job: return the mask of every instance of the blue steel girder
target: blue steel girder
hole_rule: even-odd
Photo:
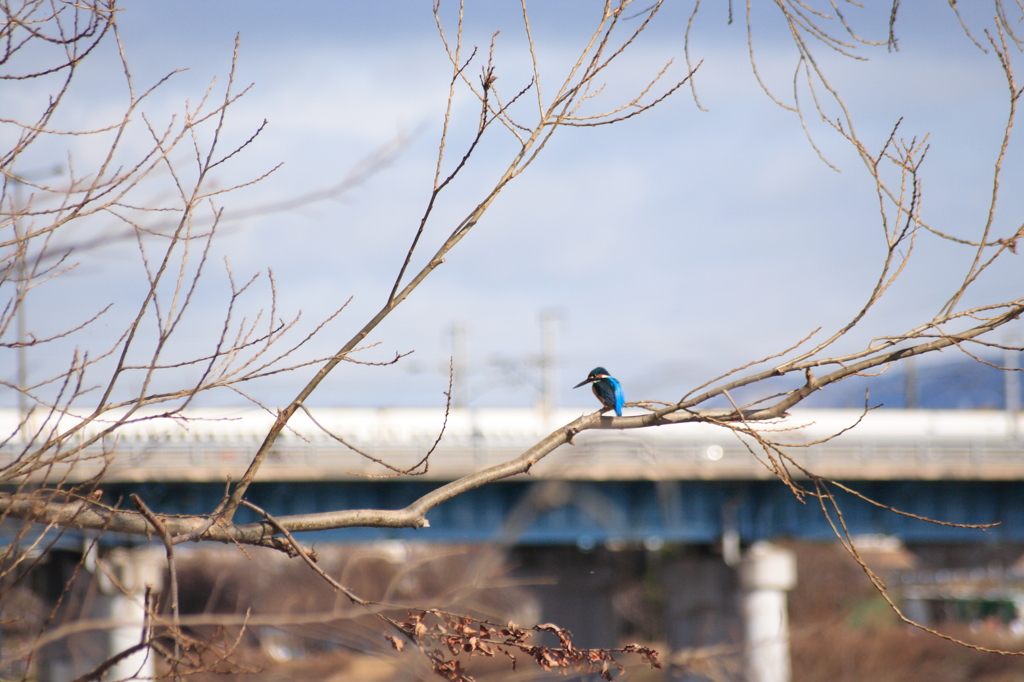
[[[575,544],[615,540],[634,542],[657,538],[664,542],[709,543],[719,540],[725,528],[735,526],[744,542],[787,537],[822,541],[834,535],[817,499],[808,496],[801,502],[779,481],[513,481],[492,484],[445,502],[428,513],[429,529],[349,528],[300,535],[304,541],[359,542],[388,538],[435,542],[500,542],[510,544]],[[1024,541],[1024,481],[856,481],[850,486],[875,501],[913,514],[959,524],[1001,524],[987,531],[943,526],[896,514],[831,487],[850,533],[895,535],[907,541],[986,542],[1001,540]],[[364,508],[400,509],[440,484],[427,481],[377,481],[341,482],[286,482],[254,483],[246,497],[275,516]],[[214,509],[224,491],[219,483],[155,483],[119,483],[104,486],[107,501],[113,503],[135,491],[156,512],[194,515]],[[235,520],[242,523],[257,520],[249,510],[240,510]]]

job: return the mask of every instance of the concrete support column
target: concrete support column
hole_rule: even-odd
[[[103,559],[104,569],[98,571],[100,589],[107,597],[108,617],[118,624],[109,631],[108,646],[108,655],[113,656],[140,643],[145,625],[145,594],[148,586],[152,592],[159,592],[162,588],[165,561],[162,549],[153,546],[133,549],[117,548]],[[120,661],[107,672],[105,680],[135,680],[152,679],[155,675],[153,655],[149,648],[143,648]]]
[[[791,668],[789,646],[789,635],[786,592],[796,585],[796,560],[793,551],[780,548],[766,542],[758,542],[753,545],[746,554],[740,566],[740,581],[743,591],[742,606],[746,635],[747,675],[748,682],[789,682],[791,678]]]

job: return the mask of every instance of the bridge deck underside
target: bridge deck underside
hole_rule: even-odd
[[[784,538],[827,539],[835,536],[818,500],[808,496],[802,502],[779,481],[575,481],[544,479],[509,481],[474,490],[437,507],[427,515],[431,527],[417,530],[358,528],[323,531],[303,537],[304,541],[358,542],[390,538],[434,542],[498,542],[510,544],[589,544],[603,542],[637,543],[656,539],[663,542],[712,543],[721,539],[724,530],[735,527],[743,541]],[[850,485],[867,497],[905,512],[955,524],[1000,524],[987,530],[943,526],[900,515],[831,487],[850,533],[896,535],[907,541],[970,542],[1024,541],[1024,481],[917,481],[855,481]],[[429,481],[364,481],[255,483],[247,498],[277,517],[343,509],[401,508],[438,485]],[[129,492],[137,492],[153,510],[166,513],[198,514],[214,509],[224,491],[220,483],[155,482],[104,485],[107,501],[126,500]],[[237,521],[256,521],[242,509]]]

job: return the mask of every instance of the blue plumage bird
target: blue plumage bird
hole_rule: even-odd
[[[605,368],[597,367],[590,372],[586,380],[578,384],[573,388],[578,388],[590,383],[594,394],[606,408],[614,408],[616,416],[622,416],[622,408],[625,401],[621,385],[618,380],[610,376]]]

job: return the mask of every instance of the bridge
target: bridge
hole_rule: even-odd
[[[731,529],[745,542],[778,537],[827,538],[833,533],[818,504],[801,502],[773,476],[755,442],[743,442],[730,430],[709,424],[683,424],[628,431],[600,430],[584,432],[523,475],[479,489],[443,504],[429,514],[430,529],[348,529],[317,533],[317,541],[354,541],[389,538],[444,542],[504,541],[513,544],[559,544],[652,541],[694,543],[715,542]],[[839,498],[852,532],[893,535],[909,540],[977,541],[1024,540],[1024,418],[999,411],[877,410],[864,414],[856,410],[802,410],[762,428],[776,439],[793,444],[791,455],[816,475],[845,482],[872,499],[915,514],[962,524],[1000,523],[988,532],[939,526],[901,516],[841,493]],[[390,472],[352,448],[399,467],[411,467],[432,448],[446,419],[443,409],[332,408],[297,414],[265,462],[248,497],[275,516],[354,508],[401,508],[439,484],[515,457],[555,428],[581,415],[583,410],[454,409],[423,476],[380,478]],[[50,471],[50,481],[65,475],[70,482],[90,479],[106,467],[103,488],[110,503],[136,491],[155,510],[168,513],[205,513],[218,503],[227,477],[238,480],[275,417],[258,409],[207,408],[190,410],[183,420],[141,418],[119,430],[117,437],[83,451],[72,468]],[[16,411],[0,410],[0,430],[17,431]],[[13,439],[0,449],[0,466],[21,452]],[[100,422],[85,429],[84,438],[104,427]]]
[[[800,500],[771,473],[755,443],[741,440],[730,430],[709,424],[685,424],[630,431],[600,430],[584,432],[522,475],[469,492],[428,512],[429,529],[354,528],[320,532],[301,539],[307,542],[364,542],[384,539],[452,543],[496,542],[514,548],[522,575],[558,576],[558,585],[539,589],[539,617],[569,627],[583,646],[609,646],[618,641],[610,595],[622,579],[641,580],[640,574],[624,576],[611,554],[633,550],[641,571],[655,570],[665,592],[665,636],[673,649],[729,642],[737,630],[746,632],[749,676],[756,680],[788,680],[785,592],[793,586],[795,571],[791,554],[760,541],[782,538],[831,539],[834,531],[815,499]],[[788,452],[814,474],[843,482],[876,501],[917,515],[960,524],[1000,524],[986,531],[937,525],[894,513],[834,489],[851,533],[894,536],[909,542],[1024,542],[1024,420],[1020,415],[997,411],[875,410],[795,410],[787,419],[761,426],[777,440],[792,444]],[[344,409],[312,409],[316,422],[298,413],[265,462],[246,497],[275,516],[359,508],[402,508],[438,485],[516,456],[556,428],[580,416],[583,410],[455,409],[448,416],[445,431],[421,477],[380,478],[389,472],[357,451],[402,468],[412,466],[434,447],[446,418],[443,409]],[[221,498],[227,476],[238,481],[275,417],[257,409],[191,409],[182,421],[143,415],[112,438],[77,453],[73,466],[53,467],[48,480],[85,481],[103,472],[104,501],[121,504],[134,491],[157,513],[208,514]],[[111,653],[136,636],[140,618],[131,600],[115,592],[108,595],[110,614],[130,625],[111,631]],[[122,555],[122,576],[160,574],[160,552],[141,548]],[[672,542],[704,549],[646,563],[653,550]],[[0,467],[14,461],[24,448],[16,436],[0,447]],[[0,430],[18,432],[17,411],[0,409]],[[926,598],[910,598],[904,607],[924,613]],[[126,661],[124,675],[135,675],[141,663]],[[84,429],[84,438],[106,426],[100,422]],[[146,545],[142,538],[109,538],[116,541]],[[42,678],[56,681],[61,675],[50,670]],[[257,520],[242,509],[238,521]],[[53,650],[51,660],[63,660],[64,651]]]

